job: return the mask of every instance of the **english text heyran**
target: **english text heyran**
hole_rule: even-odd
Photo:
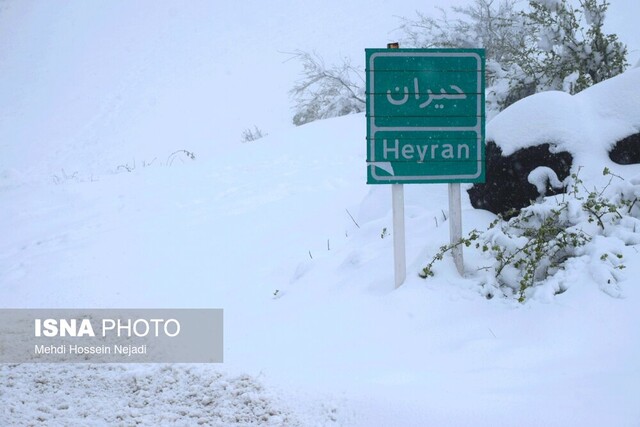
[[[401,148],[399,139],[395,139],[393,143],[389,143],[388,139],[383,139],[383,160],[390,161],[400,161],[402,160],[424,162],[425,160],[442,159],[463,159],[468,160],[470,157],[470,146],[466,143],[457,143],[455,146],[449,143],[441,144],[429,143],[421,144],[403,144]]]

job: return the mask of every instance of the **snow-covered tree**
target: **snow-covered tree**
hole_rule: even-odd
[[[535,92],[535,84],[529,79],[524,78],[527,74],[526,66],[530,62],[528,58],[534,55],[530,36],[524,30],[526,18],[517,7],[518,0],[475,0],[470,5],[451,8],[449,12],[439,7],[439,16],[434,18],[418,12],[415,20],[404,18],[401,28],[405,35],[401,43],[404,47],[427,48],[484,48],[486,57],[486,80],[488,111],[498,111],[517,100]],[[511,85],[511,79],[516,83]]]
[[[348,59],[344,59],[341,64],[327,67],[321,57],[316,54],[302,51],[295,51],[292,55],[301,62],[303,69],[302,75],[289,92],[295,102],[293,122],[297,126],[317,120],[327,118],[340,116],[364,111],[365,103],[363,72],[353,67]]]
[[[460,7],[452,7],[453,17],[445,10],[439,7],[440,16],[436,18],[417,12],[418,19],[414,20],[403,18],[401,28],[405,35],[401,43],[403,47],[438,48],[484,48],[487,61],[494,62],[498,64],[507,64],[515,62],[522,49],[526,44],[527,36],[521,31],[524,24],[524,18],[517,8],[518,0],[476,0],[469,5]]]
[[[609,3],[603,0],[580,0],[578,9],[574,8],[567,0],[546,0],[544,1],[530,1],[531,11],[524,14],[527,20],[527,26],[533,28],[537,37],[537,48],[539,52],[535,73],[539,90],[551,89],[564,90],[571,93],[576,93],[594,84],[605,80],[623,72],[627,65],[626,60],[627,50],[625,45],[619,41],[616,35],[603,33],[603,25]]]
[[[591,85],[621,73],[626,67],[626,47],[613,35],[605,34],[602,28],[609,3],[605,0],[579,0],[579,7],[575,8],[566,0],[530,0],[528,10],[518,10],[516,0],[475,0],[471,5],[450,8],[456,18],[451,18],[445,9],[440,9],[440,18],[433,18],[419,13],[416,20],[404,20],[402,28],[406,36],[403,44],[409,47],[482,47],[486,50],[487,86],[487,98],[488,110],[499,111],[516,101],[533,93],[546,90],[564,90],[571,93],[576,93]]]

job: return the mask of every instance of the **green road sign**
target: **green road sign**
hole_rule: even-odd
[[[368,184],[484,182],[485,173],[484,160],[484,49],[366,49],[367,150]]]

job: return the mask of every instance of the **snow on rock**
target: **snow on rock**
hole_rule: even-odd
[[[485,184],[474,184],[468,191],[471,203],[475,208],[488,210],[495,213],[506,213],[526,206],[539,197],[541,193],[528,180],[530,173],[538,167],[546,167],[554,171],[559,180],[564,181],[569,175],[573,157],[566,151],[556,152],[550,149],[550,144],[541,144],[521,149],[507,156],[503,155],[500,147],[494,141],[488,141],[486,149],[486,157],[487,171]],[[563,191],[552,188],[544,194],[553,194],[557,191]]]
[[[546,143],[552,144],[555,151],[569,151],[575,158],[574,165],[590,165],[594,157],[601,162],[601,156],[606,153],[617,140],[637,132],[640,127],[640,70],[633,69],[591,87],[573,96],[564,92],[550,91],[533,95],[517,102],[506,109],[487,124],[486,138],[495,141],[506,156],[525,147]]]
[[[545,143],[553,143],[556,147],[558,144],[576,146],[587,137],[586,129],[581,126],[582,112],[577,108],[573,98],[570,94],[559,91],[546,91],[523,99],[508,107],[487,124],[486,137],[488,141],[494,141],[502,150],[504,155],[508,156],[520,149]],[[558,151],[567,151],[559,147]]]
[[[556,189],[561,189],[563,185],[558,178],[555,171],[548,167],[542,166],[538,167],[528,174],[528,182],[536,186],[536,188],[539,194],[542,195],[546,194],[548,186],[550,186]]]
[[[475,184],[469,191],[474,207],[490,210],[495,213],[521,208],[536,198],[531,196],[535,190],[528,179],[530,172],[540,166],[550,167],[561,181],[571,173],[580,171],[581,179],[592,185],[601,186],[606,184],[606,178],[601,174],[605,166],[628,178],[640,172],[640,146],[637,142],[640,131],[640,69],[636,68],[593,86],[573,96],[565,92],[549,91],[536,94],[518,101],[493,118],[487,125],[487,165],[486,184]],[[548,151],[537,152],[536,148],[548,147]]]

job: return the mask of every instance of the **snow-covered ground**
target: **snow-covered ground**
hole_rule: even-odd
[[[225,363],[190,374],[189,368],[41,365],[3,366],[3,417],[15,426],[37,420],[94,423],[122,420],[123,426],[133,422],[190,424],[197,416],[222,425],[230,424],[229,411],[246,398],[257,423],[268,411],[270,423],[288,425],[282,417],[308,425],[607,425],[634,425],[640,418],[640,333],[637,306],[640,295],[634,279],[640,272],[636,247],[626,247],[627,279],[620,284],[626,298],[616,299],[602,292],[588,274],[576,276],[569,290],[549,303],[531,301],[524,305],[507,300],[481,298],[474,280],[459,278],[450,260],[440,266],[436,278],[424,281],[416,274],[447,237],[445,185],[407,187],[408,280],[401,289],[393,291],[390,198],[388,187],[366,188],[362,147],[364,116],[358,115],[317,123],[232,149],[221,159],[200,159],[153,165],[130,172],[4,188],[1,194],[3,231],[0,288],[3,307],[219,307],[225,309]],[[464,229],[484,228],[493,215],[472,209],[465,200]],[[265,386],[268,391],[246,391],[236,381],[243,375]],[[211,409],[200,402],[207,395],[223,409]],[[228,393],[216,382],[221,377],[231,385]],[[137,387],[156,399],[141,401]],[[114,401],[121,412],[95,402]],[[175,394],[153,392],[170,386]],[[40,384],[44,375],[52,384]]]
[[[30,22],[23,32],[0,25],[0,58],[8,63],[0,89],[4,103],[0,116],[0,308],[213,307],[225,310],[225,363],[218,365],[0,365],[0,425],[185,425],[512,426],[640,426],[640,257],[637,246],[618,245],[626,266],[618,283],[620,298],[604,292],[588,268],[568,270],[566,292],[551,298],[532,298],[523,305],[512,299],[482,297],[473,268],[481,255],[467,252],[468,277],[459,278],[449,257],[437,266],[435,277],[423,281],[417,274],[448,238],[446,185],[406,186],[408,279],[400,289],[393,289],[390,189],[386,186],[366,187],[364,115],[347,116],[292,129],[282,125],[285,101],[264,101],[264,95],[244,96],[245,114],[201,93],[225,97],[249,78],[240,68],[238,45],[223,34],[243,35],[251,25],[237,27],[223,17],[232,11],[258,27],[244,42],[263,43],[258,28],[285,26],[297,12],[309,29],[313,13],[292,1],[275,8],[251,2],[263,15],[227,5],[211,27],[200,9],[166,1],[158,8],[78,2],[9,4],[0,8],[0,22]],[[589,183],[601,174],[603,141],[636,125],[640,68],[625,76],[565,101],[560,93],[513,106],[511,119],[489,125],[487,133],[501,139],[523,112],[542,115],[556,105],[568,130],[589,124],[584,136],[600,151],[581,150],[579,160]],[[254,125],[262,113],[269,118],[269,136],[249,144],[238,143],[240,129]],[[484,229],[495,216],[471,208],[467,197],[463,199],[463,229]],[[297,48],[295,36],[306,33],[303,26],[273,42],[279,48],[261,54],[264,59],[277,51]],[[189,44],[190,52],[172,35],[187,22],[191,27],[182,37],[211,44]],[[640,173],[640,167],[605,164],[627,180]],[[286,91],[292,75],[272,70],[278,91]],[[315,8],[317,19],[331,23],[332,8],[324,4]],[[388,34],[361,36],[360,43],[383,45]],[[77,54],[90,51],[109,53],[96,63],[97,56],[79,61]],[[202,52],[210,48],[229,59],[217,62]],[[299,43],[316,43],[324,33],[310,29],[313,36]],[[35,50],[33,34],[52,43]],[[394,22],[385,8],[376,22]],[[579,139],[567,139],[568,146],[580,150]],[[408,3],[403,14],[407,15],[420,5]],[[26,63],[35,67],[32,75],[24,75]],[[114,66],[126,59],[122,76]],[[174,76],[190,71],[178,85]],[[535,138],[534,127],[520,134]],[[108,49],[114,43],[131,51]],[[224,7],[205,1],[197,6]],[[120,22],[121,32],[106,24]]]

